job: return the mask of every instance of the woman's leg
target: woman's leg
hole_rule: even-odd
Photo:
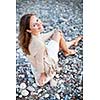
[[[75,45],[75,47],[78,43],[80,39],[82,39],[83,36],[80,36],[73,40],[69,42],[66,42],[61,31],[57,31],[59,32],[55,32],[52,37],[52,39],[59,43],[59,46],[60,50],[63,50],[65,56],[71,55],[76,53],[75,50],[73,50],[69,49],[70,46]]]
[[[60,32],[58,31],[54,33],[52,37],[52,39],[56,41],[58,44],[59,42],[59,47],[62,51],[63,50],[65,56],[72,55],[70,54],[75,54],[75,50],[73,50],[69,49],[64,38],[63,39],[63,34]]]
[[[68,47],[68,48],[73,45],[76,46],[77,46],[79,41],[84,37],[82,36],[80,36],[75,39],[69,42],[66,42],[66,43]]]
[[[69,46],[62,35],[61,36],[60,43],[60,47],[63,51],[65,56],[71,55],[76,53],[75,50],[73,50],[69,49]]]

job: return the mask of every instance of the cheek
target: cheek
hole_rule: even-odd
[[[38,29],[38,27],[34,27],[33,29],[32,27],[32,31],[36,32]]]

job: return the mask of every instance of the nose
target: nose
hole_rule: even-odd
[[[43,25],[42,21],[39,21],[37,24],[37,26],[39,26]]]

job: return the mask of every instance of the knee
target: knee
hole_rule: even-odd
[[[56,37],[60,38],[61,34],[61,32],[57,30],[55,30],[53,35]]]
[[[58,42],[59,42],[63,35],[61,31],[57,30],[55,30],[53,35],[52,38],[54,40]]]
[[[54,34],[55,34],[61,37],[63,36],[63,34],[61,30],[55,30]]]

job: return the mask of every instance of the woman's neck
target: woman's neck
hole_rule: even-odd
[[[35,33],[35,34],[33,33],[31,34],[37,37],[40,35],[40,31],[39,33]]]

